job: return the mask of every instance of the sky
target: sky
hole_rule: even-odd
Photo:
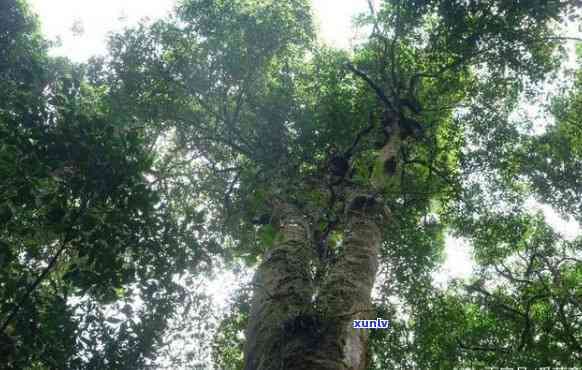
[[[50,39],[60,39],[61,46],[52,50],[52,55],[66,56],[77,62],[86,61],[91,55],[106,54],[106,36],[110,32],[120,31],[124,27],[134,25],[141,19],[146,17],[153,19],[168,15],[176,1],[174,0],[31,0],[32,8],[39,14],[43,32]],[[350,23],[353,15],[367,10],[367,0],[313,0],[313,6],[321,40],[336,47],[349,48],[354,41],[354,30]],[[446,259],[441,270],[435,277],[436,282],[442,284],[450,277],[466,277],[472,272],[472,263],[470,247],[465,241],[447,237]],[[580,231],[578,224],[561,220],[558,215],[549,208],[532,203],[530,207],[539,209],[546,215],[548,222],[567,237],[572,238]]]
[[[141,19],[146,17],[153,19],[162,17],[170,12],[176,0],[31,0],[32,5],[41,18],[42,28],[45,35],[52,39],[60,38],[62,46],[53,50],[53,55],[66,56],[75,61],[80,62],[87,60],[92,55],[105,53],[106,47],[105,39],[108,32],[121,30],[125,26],[136,24]],[[313,5],[321,37],[325,42],[335,46],[345,48],[349,47],[352,39],[351,19],[353,15],[367,9],[367,0],[314,0]],[[82,32],[73,32],[73,27]]]

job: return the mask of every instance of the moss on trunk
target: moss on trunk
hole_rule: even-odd
[[[245,351],[245,370],[279,369],[284,368],[287,357],[293,357],[293,353],[303,351],[304,338],[295,334],[298,329],[309,324],[309,313],[305,311],[311,306],[313,295],[313,283],[312,272],[313,250],[308,237],[307,223],[301,215],[287,207],[280,210],[280,237],[274,248],[269,251],[257,271],[254,280],[254,294],[249,321]]]

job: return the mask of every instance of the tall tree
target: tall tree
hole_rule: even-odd
[[[5,180],[0,187],[0,349],[9,368],[147,368],[163,346],[169,318],[190,310],[193,300],[181,309],[188,292],[177,282],[185,271],[201,272],[218,255],[228,262],[239,259],[256,268],[251,295],[241,294],[240,309],[223,322],[213,353],[218,363],[247,370],[286,369],[362,370],[369,368],[482,366],[539,365],[574,366],[580,359],[579,242],[562,241],[540,218],[528,214],[523,202],[532,195],[578,217],[580,189],[577,176],[564,176],[579,171],[579,92],[554,101],[556,122],[544,135],[532,135],[512,115],[520,98],[535,89],[560,63],[559,23],[580,5],[578,1],[413,1],[385,0],[357,19],[370,36],[349,53],[317,44],[308,0],[183,0],[172,17],[126,30],[109,38],[110,56],[79,65],[48,57],[36,23],[22,1],[1,2],[0,55],[0,172]],[[476,279],[439,291],[433,287],[430,276],[441,259],[446,230],[472,240],[480,270]],[[353,325],[355,319],[390,318],[390,330],[369,332]],[[404,318],[390,302],[399,301],[408,309]],[[246,324],[244,347],[235,334]],[[372,301],[373,286],[379,287],[380,299]]]
[[[435,264],[443,245],[443,228],[461,225],[452,210],[459,206],[464,220],[479,219],[497,199],[476,198],[470,193],[471,179],[463,176],[472,157],[464,152],[468,144],[479,147],[491,133],[500,139],[480,164],[494,169],[507,162],[509,141],[501,137],[519,132],[505,123],[525,87],[544,78],[558,64],[556,26],[563,15],[572,13],[575,1],[508,2],[504,1],[384,1],[361,20],[371,31],[370,38],[350,54],[322,48],[313,43],[310,9],[306,1],[183,0],[174,18],[119,35],[112,42],[113,67],[132,108],[149,114],[140,118],[170,131],[167,144],[176,153],[174,161],[189,160],[201,194],[227,243],[234,244],[233,253],[258,263],[245,343],[245,369],[366,369],[369,362],[367,331],[351,327],[354,320],[375,317],[370,297],[379,266],[395,272],[392,292],[415,301],[431,285],[426,272]],[[489,185],[508,188],[510,182],[502,177]]]
[[[185,289],[176,282],[176,275],[188,270],[198,269],[207,244],[196,240],[202,215],[190,210],[186,219],[179,209],[180,195],[172,195],[172,200],[160,185],[149,180],[148,176],[164,182],[163,174],[152,173],[162,159],[150,150],[155,137],[116,108],[102,63],[95,59],[88,65],[75,65],[62,58],[50,58],[47,54],[49,45],[39,33],[37,20],[23,1],[0,1],[0,369],[88,369],[107,368],[142,369],[152,362],[163,343],[164,330],[177,305],[184,301]]]

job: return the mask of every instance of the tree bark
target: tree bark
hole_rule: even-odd
[[[281,227],[282,241],[268,253],[255,275],[255,286],[245,348],[245,370],[365,370],[368,365],[368,330],[353,327],[354,320],[372,319],[371,295],[378,267],[378,257],[382,240],[382,225],[386,221],[383,202],[375,200],[370,194],[399,190],[399,152],[401,141],[397,117],[388,121],[390,135],[380,153],[372,179],[373,191],[364,191],[364,195],[358,195],[349,203],[345,221],[343,252],[335,263],[330,266],[328,274],[320,286],[315,287],[313,278],[316,260],[307,219],[287,210],[287,216],[282,218]]]
[[[348,220],[344,245],[344,253],[336,264],[332,268],[326,280],[323,285],[319,302],[323,320],[323,331],[319,344],[311,357],[313,366],[308,369],[335,370],[366,370],[368,363],[368,333],[366,329],[353,328],[353,320],[372,319],[371,294],[378,268],[378,256],[382,239],[380,225],[382,221],[383,209],[373,200],[366,197],[358,197],[352,204],[348,213]],[[358,207],[354,207],[355,202],[362,203]]]
[[[309,309],[312,305],[313,293],[312,262],[314,258],[306,220],[298,212],[286,207],[277,211],[281,213],[279,221],[279,239],[274,248],[269,251],[254,276],[254,293],[246,336],[245,353],[245,370],[285,369],[287,363],[294,360],[301,354],[304,341],[302,337],[293,335],[295,326],[302,325],[302,320],[309,315]]]
[[[377,222],[382,218],[378,204],[363,196],[364,201],[356,208],[349,208],[344,252],[331,269],[321,288],[321,292],[316,303],[312,268],[315,257],[308,235],[308,228],[302,219],[295,216],[286,218],[281,225],[282,241],[270,251],[256,273],[254,294],[249,321],[245,351],[245,370],[271,370],[275,369],[296,370],[364,370],[367,366],[367,346],[368,334],[366,330],[352,328],[354,319],[370,319],[370,297],[378,266],[378,255],[381,242],[381,230]]]

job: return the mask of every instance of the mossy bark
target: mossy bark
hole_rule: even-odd
[[[380,224],[383,219],[383,211],[378,204],[364,204],[363,208],[350,210],[348,215],[347,236],[344,242],[345,250],[340,260],[334,265],[323,286],[319,304],[322,312],[324,332],[321,337],[317,350],[313,355],[315,366],[308,369],[335,370],[366,370],[368,362],[367,353],[368,331],[363,329],[353,328],[353,320],[372,319],[371,294],[378,268],[378,256],[382,238]]]
[[[255,290],[248,327],[245,354],[245,370],[283,369],[288,370],[365,370],[367,365],[367,346],[368,334],[366,330],[352,328],[354,319],[371,319],[370,297],[378,266],[378,255],[381,242],[380,222],[382,210],[364,203],[364,208],[350,210],[348,214],[347,235],[344,242],[345,250],[340,259],[332,268],[321,288],[321,292],[317,303],[313,302],[314,292],[311,262],[314,256],[310,248],[306,227],[298,221],[291,218],[280,228],[284,238],[266,257],[255,275]]]
[[[397,191],[400,168],[398,155],[401,143],[397,122],[393,122],[393,135],[386,143],[379,155],[382,165],[372,182],[373,189],[355,197],[349,203],[343,224],[346,237],[343,243],[343,251],[334,263],[328,266],[328,272],[322,283],[314,287],[313,271],[317,262],[306,219],[290,212],[282,219],[281,226],[282,239],[267,255],[256,273],[254,294],[249,321],[245,351],[245,370],[366,370],[368,365],[368,333],[366,329],[353,328],[353,320],[374,319],[371,309],[371,294],[378,268],[378,257],[382,240],[382,224],[387,221],[382,202],[373,198],[370,194]]]
[[[294,327],[298,325],[310,314],[306,312],[312,305],[313,294],[312,261],[314,260],[313,251],[310,241],[307,223],[301,215],[288,208],[280,211],[279,228],[280,236],[275,246],[266,255],[254,277],[254,293],[246,336],[245,355],[245,370],[285,369],[288,363],[296,360],[297,356],[301,356],[303,351],[304,338],[293,335]]]

